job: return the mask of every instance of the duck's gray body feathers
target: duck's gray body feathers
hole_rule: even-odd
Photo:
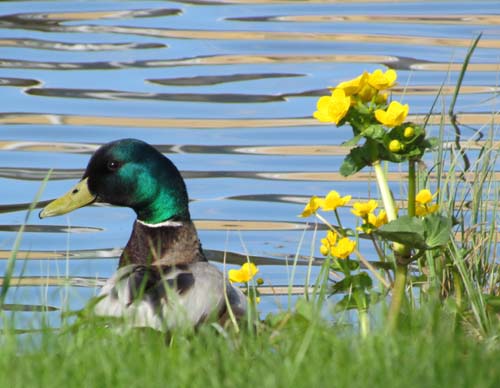
[[[241,317],[246,309],[246,299],[242,292],[225,280],[222,273],[215,267],[207,262],[196,262],[188,265],[170,266],[149,266],[132,264],[120,268],[104,285],[99,295],[102,299],[94,306],[94,313],[99,316],[116,317],[124,318],[125,322],[132,327],[150,327],[157,330],[166,331],[181,327],[194,327],[207,320],[224,320],[227,313],[225,294],[236,317]]]

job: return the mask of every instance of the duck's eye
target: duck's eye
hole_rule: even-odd
[[[107,166],[108,170],[113,172],[117,170],[121,165],[121,163],[115,160],[110,160],[109,162],[108,160]]]

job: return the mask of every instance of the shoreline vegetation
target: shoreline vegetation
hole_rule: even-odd
[[[331,95],[319,98],[315,118],[340,126],[348,123],[353,130],[353,138],[345,143],[347,156],[339,172],[347,177],[365,168],[374,170],[378,185],[378,196],[368,201],[353,201],[350,195],[333,190],[324,197],[312,196],[300,216],[313,217],[328,228],[317,240],[324,260],[320,274],[315,281],[308,275],[304,295],[286,310],[272,313],[260,321],[258,311],[260,280],[253,278],[259,271],[252,263],[230,273],[230,280],[244,285],[251,304],[246,322],[229,321],[227,325],[207,324],[193,331],[172,332],[167,335],[149,330],[132,330],[118,334],[111,321],[78,315],[62,315],[61,326],[55,330],[42,322],[42,330],[30,333],[16,331],[13,316],[2,311],[0,385],[12,387],[137,387],[154,386],[185,387],[256,386],[260,387],[325,386],[413,387],[497,387],[500,380],[500,282],[498,228],[499,181],[495,179],[495,168],[498,164],[498,127],[494,111],[490,126],[482,128],[483,141],[473,160],[460,145],[461,129],[454,108],[471,55],[479,40],[478,36],[467,55],[452,99],[435,139],[428,136],[425,123],[419,124],[406,120],[411,107],[389,98],[390,89],[396,84],[397,74],[394,70],[367,72],[334,88]],[[405,200],[395,199],[386,180],[387,165],[392,163],[406,163],[408,179],[401,185]],[[0,307],[4,305],[19,244],[17,239],[4,276],[0,297]],[[387,265],[374,267],[358,248],[360,239],[370,240],[379,261]],[[336,208],[350,206],[358,221],[357,225],[344,225]],[[445,133],[445,117],[451,122],[452,140]],[[432,155],[433,164],[427,167],[422,160],[425,155]],[[439,93],[428,115],[433,114]],[[436,174],[437,180],[429,181],[429,174]],[[39,194],[26,216],[35,208]],[[463,179],[466,173],[475,179]],[[311,254],[309,269],[315,257]]]

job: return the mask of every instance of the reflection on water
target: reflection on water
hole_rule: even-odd
[[[450,141],[442,146],[452,159],[458,144],[469,153],[473,164],[487,144],[483,135],[494,131],[498,143],[498,62],[500,11],[497,0],[459,3],[418,1],[340,1],[188,0],[167,8],[164,3],[124,2],[53,2],[0,2],[2,108],[0,112],[0,178],[3,189],[0,204],[0,271],[4,271],[12,255],[11,248],[20,225],[26,225],[11,283],[22,287],[34,304],[27,303],[16,293],[9,293],[3,310],[28,312],[56,311],[63,305],[59,299],[37,300],[40,290],[74,287],[89,293],[70,301],[71,307],[86,299],[113,271],[134,219],[127,210],[105,206],[91,206],[59,219],[38,220],[34,213],[26,222],[25,215],[41,182],[50,171],[50,181],[37,206],[41,207],[80,179],[89,157],[101,144],[117,138],[137,137],[154,144],[179,166],[189,189],[192,215],[200,232],[207,258],[237,266],[249,258],[257,263],[266,282],[262,295],[287,294],[287,260],[299,259],[294,293],[301,293],[307,264],[320,265],[319,252],[311,247],[323,232],[319,226],[296,217],[309,197],[334,189],[360,200],[375,196],[374,176],[368,169],[347,180],[337,172],[345,151],[343,144],[350,130],[321,124],[310,117],[318,97],[329,93],[328,88],[363,71],[385,66],[398,70],[399,82],[392,94],[411,105],[410,120],[429,123],[428,131],[443,131]],[[467,70],[454,113],[463,135],[457,143],[446,105],[455,93],[455,85],[466,51],[479,32],[484,34]],[[387,173],[401,209],[405,207],[404,192],[397,183],[407,175],[403,168]],[[433,169],[427,179],[473,179],[470,173],[437,177]],[[493,179],[500,179],[498,162],[492,163]],[[348,208],[341,208],[342,216],[353,222]]]
[[[215,154],[228,155],[232,154],[269,155],[298,156],[344,156],[346,151],[346,147],[342,145],[280,145],[272,146],[250,145],[244,146],[232,145],[177,145],[155,144],[155,148],[166,154]],[[71,143],[24,142],[8,141],[0,142],[0,150],[35,152],[50,152],[91,155],[98,149],[99,145],[95,144]],[[460,142],[460,149],[473,150],[480,150],[490,144],[486,141],[482,140],[473,140],[475,141]],[[443,150],[452,150],[456,147],[456,143],[452,142],[446,142],[442,144]],[[495,142],[490,143],[493,148],[500,148],[500,142]]]
[[[130,117],[86,116],[52,114],[8,113],[0,114],[0,124],[43,125],[88,126],[130,127],[143,128],[170,128],[207,129],[248,128],[271,128],[317,126],[327,127],[327,125],[319,123],[316,119],[311,118],[243,119],[222,119],[154,118],[146,117],[142,118]],[[495,117],[490,113],[463,113],[456,115],[458,122],[465,125],[483,125],[490,124]],[[415,115],[409,114],[407,119],[420,123],[428,120],[428,124],[439,124],[444,121],[444,125],[450,123],[449,117],[441,114],[421,115]]]
[[[154,49],[167,47],[166,45],[149,43],[142,44],[136,43],[113,43],[105,44],[95,43],[87,44],[77,43],[73,44],[71,43],[51,41],[35,39],[0,39],[0,47],[14,47],[19,48],[19,47],[43,50],[79,51],[85,52],[86,51],[104,51],[121,50],[144,49]]]
[[[23,87],[27,87],[36,86],[40,84],[40,81],[30,79],[14,78],[7,78],[4,77],[0,78],[0,86],[10,86]]]
[[[36,69],[41,70],[64,70],[68,71],[87,70],[106,70],[136,68],[162,68],[188,66],[242,65],[277,64],[304,64],[327,63],[364,63],[369,64],[378,63],[397,70],[442,71],[460,71],[462,67],[462,62],[432,62],[405,57],[369,55],[241,55],[219,55],[213,56],[190,57],[167,60],[156,60],[118,61],[108,62],[104,61],[88,62],[53,62],[31,61],[20,59],[14,60],[6,58],[0,58],[0,68]],[[493,72],[498,71],[498,63],[471,63],[467,70],[471,72]],[[500,41],[491,43],[491,48],[500,48]],[[464,42],[464,47],[470,46],[470,41]],[[449,47],[451,43],[443,43],[444,46]],[[418,37],[415,42],[421,42]],[[391,39],[387,38],[389,44]],[[352,40],[357,41],[353,36]],[[403,44],[403,41],[398,43]]]
[[[173,78],[153,79],[149,79],[146,81],[156,84],[170,86],[192,86],[215,85],[224,83],[266,79],[276,78],[302,77],[306,74],[276,73],[258,73],[256,74],[238,74],[203,76]]]
[[[257,180],[311,181],[340,182],[364,182],[375,179],[375,175],[371,172],[366,172],[362,171],[353,176],[345,177],[338,172],[292,172],[270,171],[266,172],[244,171],[231,170],[229,171],[180,171],[184,179],[204,179],[227,178],[235,178]],[[21,180],[26,180],[41,181],[50,173],[50,180],[80,179],[84,173],[84,169],[78,170],[47,170],[34,168],[30,169],[8,168],[0,168],[0,177],[5,178],[15,178]],[[388,181],[398,182],[407,178],[407,172],[389,172],[386,175]],[[454,175],[456,180],[459,176],[466,181],[472,182],[475,178],[474,172],[467,173],[456,172]],[[439,177],[434,173],[430,173],[427,177],[431,180],[435,180]],[[493,179],[500,177],[500,171],[492,174]],[[445,173],[440,178],[446,178],[450,176]]]
[[[398,23],[407,24],[412,23],[441,25],[445,24],[460,25],[496,25],[500,24],[500,15],[494,15],[475,14],[461,15],[427,15],[423,14],[419,15],[357,15],[353,14],[349,15],[324,15],[296,15],[274,16],[260,16],[256,17],[252,16],[227,18],[226,20],[250,22],[289,22],[312,23],[332,23],[336,22],[359,23]]]
[[[151,93],[129,92],[106,90],[62,89],[64,88],[33,88],[26,91],[27,94],[38,96],[66,98],[78,98],[104,100],[123,100],[128,99],[173,101],[221,103],[255,103],[284,101],[284,98],[279,96],[227,93],[212,93],[208,94],[178,93],[169,94],[165,93]]]

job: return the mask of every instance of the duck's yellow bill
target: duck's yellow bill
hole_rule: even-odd
[[[90,193],[88,186],[88,177],[82,180],[64,195],[56,199],[43,208],[39,214],[40,218],[50,217],[65,214],[94,202],[96,200],[96,196]]]

